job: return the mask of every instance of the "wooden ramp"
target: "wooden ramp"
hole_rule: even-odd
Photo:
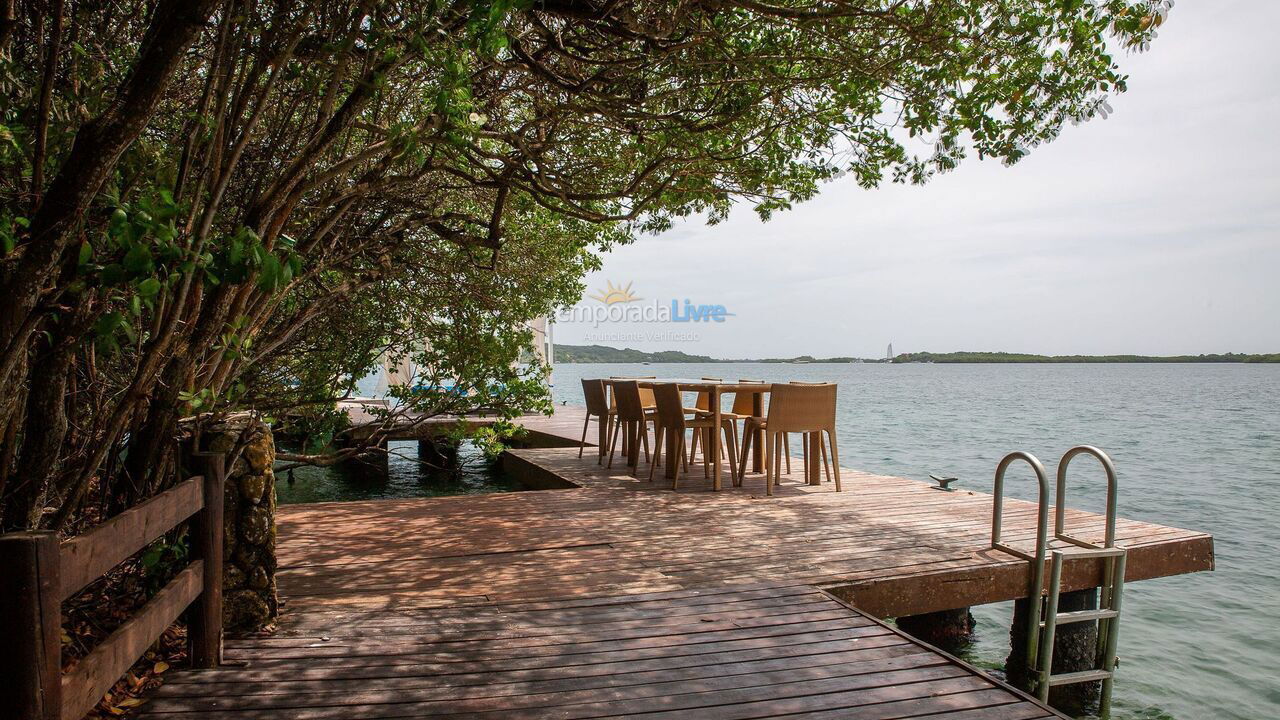
[[[213,717],[238,719],[463,718],[588,718],[625,717],[699,719],[793,718],[1003,720],[1061,717],[1024,696],[805,585],[682,591],[561,601],[468,605],[418,609],[292,613],[275,636],[229,642],[226,659],[249,666],[180,673],[169,679],[148,707],[146,717],[172,720]]]

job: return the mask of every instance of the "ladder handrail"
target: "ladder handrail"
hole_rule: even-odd
[[[1043,589],[1046,555],[1048,543],[1048,498],[1049,490],[1046,470],[1041,462],[1032,454],[1022,451],[1014,451],[1005,456],[998,465],[995,474],[993,496],[992,533],[992,548],[1003,551],[1032,562],[1032,577],[1028,592],[1030,616],[1029,630],[1027,634],[1027,659],[1034,663],[1039,643],[1040,601]],[[1035,554],[1031,555],[1002,543],[1002,526],[1004,475],[1011,464],[1019,460],[1027,462],[1036,473],[1039,486],[1038,517]]]
[[[1034,559],[1042,565],[1045,559],[1048,540],[1048,497],[1049,491],[1047,473],[1042,463],[1032,454],[1022,451],[1014,451],[1003,457],[996,469],[994,481],[992,527],[992,547],[1029,560]],[[1004,476],[1009,466],[1018,459],[1028,463],[1036,473],[1039,486],[1037,536],[1036,551],[1034,556],[1010,547],[1002,543],[1002,524]]]
[[[1078,455],[1085,454],[1091,455],[1099,461],[1106,473],[1108,486],[1107,494],[1105,539],[1103,547],[1108,548],[1114,547],[1116,530],[1118,486],[1116,470],[1109,455],[1097,447],[1089,445],[1082,445],[1071,448],[1063,455],[1058,464],[1055,503],[1055,538],[1083,547],[1094,548],[1098,546],[1067,534],[1065,529],[1066,491],[1067,468],[1071,460]]]

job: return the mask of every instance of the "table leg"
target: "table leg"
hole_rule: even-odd
[[[765,435],[764,431],[758,429],[753,432],[752,445],[752,468],[755,473],[760,473],[764,471]],[[764,418],[764,393],[753,393],[753,406],[752,411],[754,416]]]
[[[719,386],[715,386],[709,396],[712,413],[712,424],[709,441],[703,451],[711,453],[713,473],[713,489],[717,491],[721,490],[721,458],[720,453],[722,429],[722,415],[720,390]]]

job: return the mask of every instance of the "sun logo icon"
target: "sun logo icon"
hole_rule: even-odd
[[[607,281],[606,288],[598,291],[598,295],[590,295],[591,298],[597,300],[606,305],[611,305],[617,303],[624,303],[633,302],[641,299],[632,293],[632,283],[628,283],[625,287],[619,286],[615,286],[611,281]]]

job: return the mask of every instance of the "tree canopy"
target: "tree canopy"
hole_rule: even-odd
[[[973,155],[1013,163],[1068,124],[1108,112],[1107,99],[1126,88],[1113,53],[1145,48],[1168,11],[1167,0],[682,0],[625,3],[595,0],[483,1],[8,0],[0,5],[0,435],[0,503],[3,528],[67,525],[90,498],[107,507],[146,497],[173,476],[173,426],[181,415],[241,408],[319,407],[350,389],[351,377],[383,354],[415,354],[432,373],[476,387],[468,402],[508,414],[546,406],[537,368],[516,363],[529,341],[528,321],[576,299],[597,252],[696,213],[717,222],[737,202],[748,202],[764,217],[813,196],[822,182],[846,173],[867,188],[887,180],[919,183]],[[455,395],[417,398],[421,409],[465,409]]]

